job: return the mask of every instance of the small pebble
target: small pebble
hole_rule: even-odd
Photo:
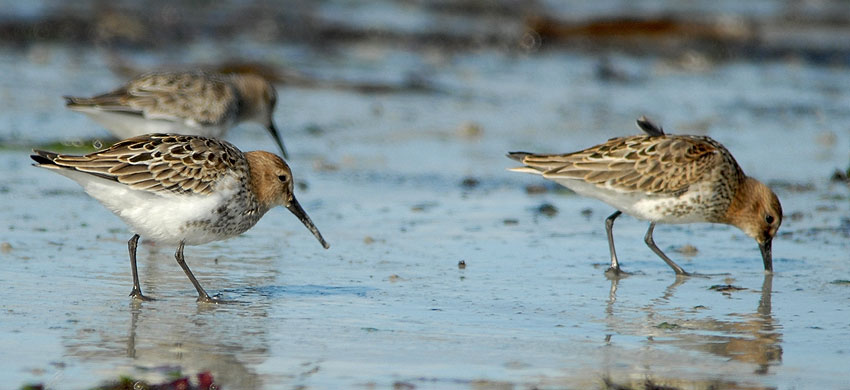
[[[398,381],[393,384],[393,390],[412,390],[416,388],[417,387],[413,384],[406,382],[405,382]]]
[[[690,244],[687,244],[682,246],[675,249],[678,252],[685,256],[689,256],[690,257],[694,256],[698,254],[698,249],[694,246]]]
[[[548,217],[552,217],[558,214],[558,209],[553,205],[548,203],[544,203],[538,207],[537,212],[540,214],[548,216]]]
[[[316,124],[310,124],[305,127],[305,131],[309,134],[314,136],[318,136],[324,134],[325,130],[320,126]]]
[[[846,172],[842,172],[840,169],[836,169],[830,179],[833,182],[845,182],[849,184],[850,184],[850,168],[848,168]]]
[[[437,202],[424,202],[411,206],[411,211],[416,212],[422,212],[427,211],[439,205]]]
[[[463,187],[467,189],[471,189],[476,187],[480,184],[479,180],[473,177],[467,177],[462,180],[461,185]]]
[[[548,190],[546,186],[541,184],[533,184],[531,185],[527,185],[525,188],[526,193],[529,194],[542,194],[547,192]]]

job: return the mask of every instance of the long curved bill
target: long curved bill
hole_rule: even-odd
[[[324,248],[327,249],[329,248],[329,244],[325,241],[321,234],[309,217],[300,205],[296,198],[293,196],[289,204],[285,207],[294,214],[313,234],[319,241]]]
[[[759,243],[759,247],[763,258],[764,266],[765,271],[769,272],[773,272],[772,257],[772,239],[769,239],[763,243]]]
[[[288,160],[288,154],[284,145],[283,140],[281,136],[273,122],[268,125],[267,129],[272,136],[279,147],[284,158]]]

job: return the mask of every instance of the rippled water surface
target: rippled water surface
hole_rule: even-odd
[[[131,287],[126,242],[132,234],[125,225],[68,179],[30,166],[29,148],[40,147],[85,152],[94,139],[111,142],[107,132],[83,116],[63,109],[62,94],[86,95],[111,89],[127,76],[115,73],[114,54],[95,47],[48,42],[0,48],[0,212],[0,388],[40,383],[54,389],[87,389],[125,376],[160,384],[177,372],[189,376],[208,371],[224,389],[281,388],[401,388],[516,389],[605,388],[606,384],[642,388],[646,381],[674,388],[840,388],[846,385],[847,357],[850,352],[850,190],[844,181],[830,179],[836,170],[848,170],[850,153],[850,73],[846,66],[779,57],[718,60],[698,55],[629,55],[616,50],[505,50],[497,45],[458,51],[364,39],[328,47],[251,40],[240,36],[224,42],[195,41],[176,47],[118,52],[124,62],[140,67],[168,64],[212,64],[237,57],[264,62],[324,82],[312,85],[279,83],[276,120],[285,135],[301,202],[332,247],[326,252],[285,208],[272,210],[251,230],[238,238],[185,249],[186,260],[207,289],[240,303],[216,306],[196,304],[194,290],[173,259],[174,248],[145,242],[139,249],[142,290],[159,300],[136,304],[127,297]],[[711,276],[680,280],[642,243],[647,223],[628,217],[619,218],[614,232],[623,266],[636,274],[618,281],[606,279],[607,246],[603,220],[614,210],[600,202],[571,194],[530,175],[508,172],[507,151],[568,152],[637,131],[633,120],[645,113],[671,133],[707,134],[725,144],[748,174],[770,184],[782,201],[785,218],[774,246],[776,275],[765,276],[756,243],[734,228],[714,225],[658,226],[656,243],[687,270]],[[415,32],[432,25],[429,17],[376,3],[352,13],[352,25],[376,23],[384,28]],[[243,150],[276,148],[260,127],[247,124],[231,131],[227,138]],[[338,18],[350,5],[331,2],[323,12]],[[543,184],[544,193],[529,193],[525,188]],[[379,90],[351,87],[366,84],[391,87]],[[554,215],[539,210],[554,205]]]

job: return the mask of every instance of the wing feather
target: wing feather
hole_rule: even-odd
[[[233,170],[247,169],[247,162],[243,153],[225,141],[195,136],[164,134],[150,134],[121,141],[109,148],[83,156],[65,155],[54,155],[51,162],[58,167],[89,173],[125,184],[134,189],[152,192],[166,192],[182,194],[209,194],[217,181],[227,175]]]
[[[677,135],[663,135],[659,136],[637,136],[614,138],[604,143],[578,152],[558,155],[539,155],[527,154],[522,156],[522,161],[526,166],[542,173],[544,177],[551,179],[575,179],[622,191],[638,191],[657,194],[664,193],[675,193],[686,190],[692,183],[702,180],[723,153],[727,153],[723,147],[708,137]]]
[[[141,115],[150,119],[161,119],[175,121],[183,121],[188,120],[203,125],[222,125],[233,117],[239,108],[239,96],[233,85],[220,75],[201,72],[155,72],[139,76],[116,90],[89,98],[65,96],[69,108],[89,107],[105,111],[110,111]]]

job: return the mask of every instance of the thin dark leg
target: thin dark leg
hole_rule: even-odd
[[[645,237],[645,241],[649,248],[666,262],[675,272],[679,276],[692,276],[687,272],[685,271],[668,257],[657,247],[655,243],[652,235],[655,227],[655,222],[651,222]]]
[[[129,295],[135,299],[138,299],[144,301],[149,301],[154,300],[147,297],[142,294],[139,281],[137,269],[136,254],[138,241],[140,237],[137,233],[128,241],[129,254],[131,266],[133,281],[133,289]]]
[[[606,274],[620,275],[626,273],[621,270],[616,254],[614,243],[613,234],[613,228],[614,220],[622,214],[622,212],[618,210],[606,218],[606,229],[611,259],[611,266],[606,270]]]
[[[198,302],[213,303],[218,303],[218,300],[211,298],[203,288],[197,280],[189,268],[184,259],[183,253],[184,247],[184,243],[185,242],[181,241],[175,254],[176,260],[183,270],[196,289],[199,295]]]

